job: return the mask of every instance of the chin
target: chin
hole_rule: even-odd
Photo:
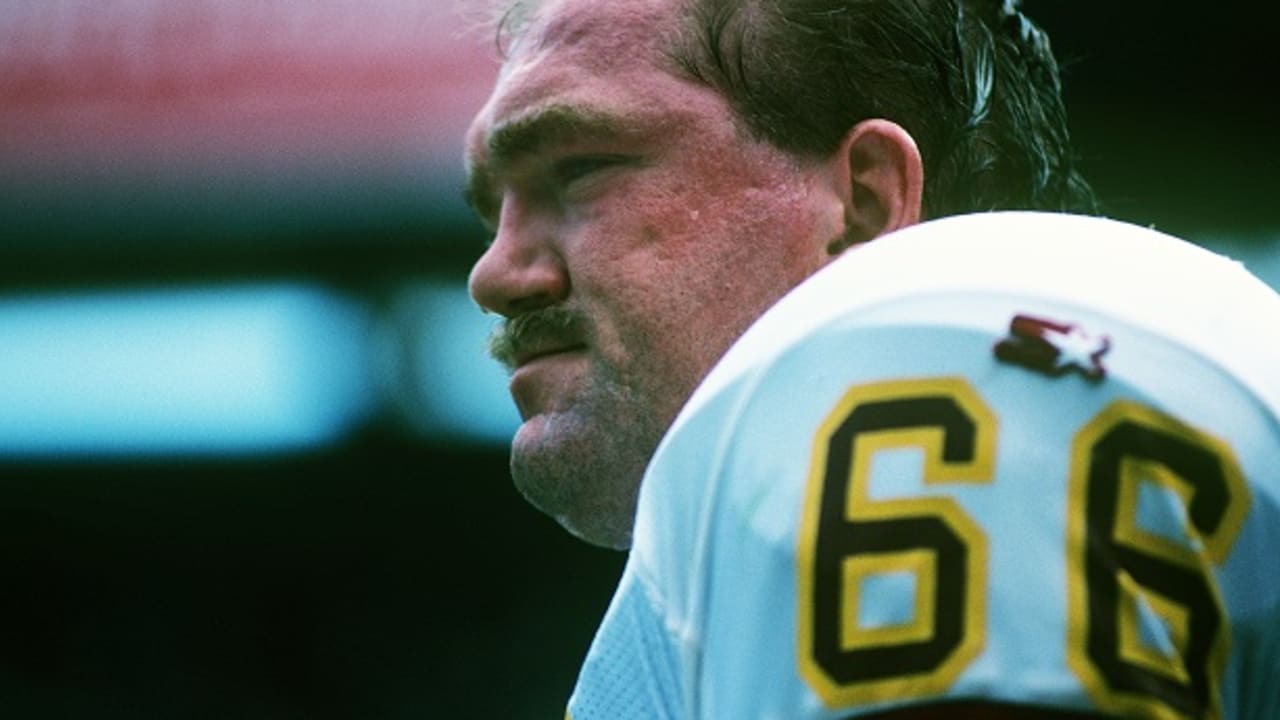
[[[539,426],[526,424],[518,435],[512,449],[511,472],[515,487],[531,504],[554,519],[571,534],[593,545],[620,550],[630,548],[636,500],[644,463],[627,462],[617,453],[595,446],[590,447],[591,452],[583,452],[583,436],[541,433]]]
[[[592,545],[612,550],[625,551],[630,549],[632,540],[632,523],[602,524],[598,522],[579,523],[568,517],[557,517],[557,522],[575,537]]]
[[[647,398],[620,384],[602,378],[561,410],[531,416],[518,430],[512,444],[511,471],[515,486],[529,502],[556,520],[572,534],[593,545],[624,550],[630,546],[639,486],[645,469],[666,425],[653,422],[653,410]]]

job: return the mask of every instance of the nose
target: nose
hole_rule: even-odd
[[[510,317],[558,303],[567,297],[570,285],[567,267],[552,240],[552,230],[505,202],[494,240],[472,269],[469,281],[470,293],[475,302],[486,310]]]

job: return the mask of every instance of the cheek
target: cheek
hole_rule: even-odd
[[[653,377],[649,380],[660,385],[669,384],[687,393],[769,301],[757,286],[752,286],[734,270],[726,271],[727,257],[701,254],[684,254],[672,251],[650,257],[644,269],[634,271],[612,299],[615,303],[610,314],[616,321],[616,345],[629,360],[630,365]]]
[[[688,392],[736,338],[777,299],[822,264],[825,239],[815,242],[815,214],[800,183],[729,185],[681,195],[658,187],[592,214],[575,241],[576,273],[572,281],[580,303],[597,317],[600,351],[623,374],[664,374]]]

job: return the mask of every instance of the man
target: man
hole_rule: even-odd
[[[1090,209],[1093,201],[1071,164],[1054,66],[1044,38],[1017,10],[995,4],[943,13],[928,4],[902,3],[795,3],[794,17],[773,17],[772,3],[656,1],[556,2],[514,7],[512,18],[525,16],[491,100],[476,119],[468,140],[472,203],[496,233],[493,244],[472,272],[472,294],[484,308],[517,319],[496,346],[496,356],[514,370],[512,392],[527,420],[513,443],[512,469],[517,485],[533,502],[592,543],[627,547],[638,479],[674,414],[729,343],[781,295],[848,247],[932,216],[995,208]],[[787,55],[818,65],[790,67]],[[840,46],[849,29],[869,25]],[[775,39],[756,28],[766,19]]]
[[[469,199],[495,235],[470,280],[478,304],[507,318],[491,349],[512,371],[511,392],[525,421],[512,442],[512,475],[521,492],[578,536],[606,546],[635,548],[569,706],[574,717],[838,718],[937,711],[948,717],[1050,717],[1051,712],[1166,718],[1267,717],[1280,701],[1254,684],[1276,668],[1276,642],[1246,631],[1248,657],[1234,656],[1227,627],[1258,628],[1275,618],[1277,587],[1224,610],[1219,585],[1250,577],[1248,568],[1220,578],[1216,566],[1274,538],[1275,487],[1249,494],[1261,457],[1276,450],[1277,390],[1257,363],[1224,367],[1249,381],[1235,391],[1198,358],[1228,344],[1280,362],[1274,343],[1249,345],[1248,328],[1205,319],[1180,336],[1182,304],[1129,313],[1125,286],[1165,299],[1180,280],[1127,284],[1121,272],[1092,289],[1088,280],[1112,237],[1119,248],[1104,266],[1129,271],[1148,254],[1173,263],[1186,248],[1107,221],[1018,214],[917,223],[961,212],[998,209],[1091,210],[1094,202],[1071,162],[1054,63],[1044,36],[1011,2],[546,0],[510,8],[508,57],[493,94],[468,133]],[[1245,449],[1227,447],[1183,417],[1208,414],[1202,403],[1185,406],[1140,382],[1142,362],[1165,362],[1217,387]],[[1232,266],[1198,254],[1182,263],[1186,275],[1241,286]],[[1247,307],[1280,325],[1275,296],[1253,287],[1221,308]],[[1160,504],[1198,517],[1184,542],[1151,540],[1169,521]],[[1095,541],[1095,523],[1132,530]]]

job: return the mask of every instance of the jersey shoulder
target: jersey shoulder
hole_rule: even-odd
[[[1066,304],[1096,308],[1201,352],[1228,368],[1273,408],[1280,408],[1280,377],[1272,363],[1280,354],[1280,334],[1271,331],[1280,320],[1280,296],[1237,262],[1157,230],[1099,217],[1018,211],[955,216],[920,224],[852,249],[788,294],[757,321],[729,351],[695,393],[684,414],[695,412],[701,401],[829,323],[863,310],[915,297],[946,294],[1008,295],[1055,299]]]
[[[1280,450],[1280,338],[1264,329],[1280,326],[1280,298],[1233,262],[1156,232],[1101,219],[1010,213],[940,220],[860,247],[796,289],[747,332],[699,388],[661,445],[642,488],[632,566],[679,650],[685,717],[849,718],[913,702],[979,698],[1080,710],[1177,718],[1202,710],[1240,718],[1241,691],[1280,669],[1274,630],[1280,581],[1251,584],[1280,536],[1280,481],[1271,461]],[[1277,697],[1248,700],[1276,711]],[[1092,528],[1114,528],[1099,544]]]

